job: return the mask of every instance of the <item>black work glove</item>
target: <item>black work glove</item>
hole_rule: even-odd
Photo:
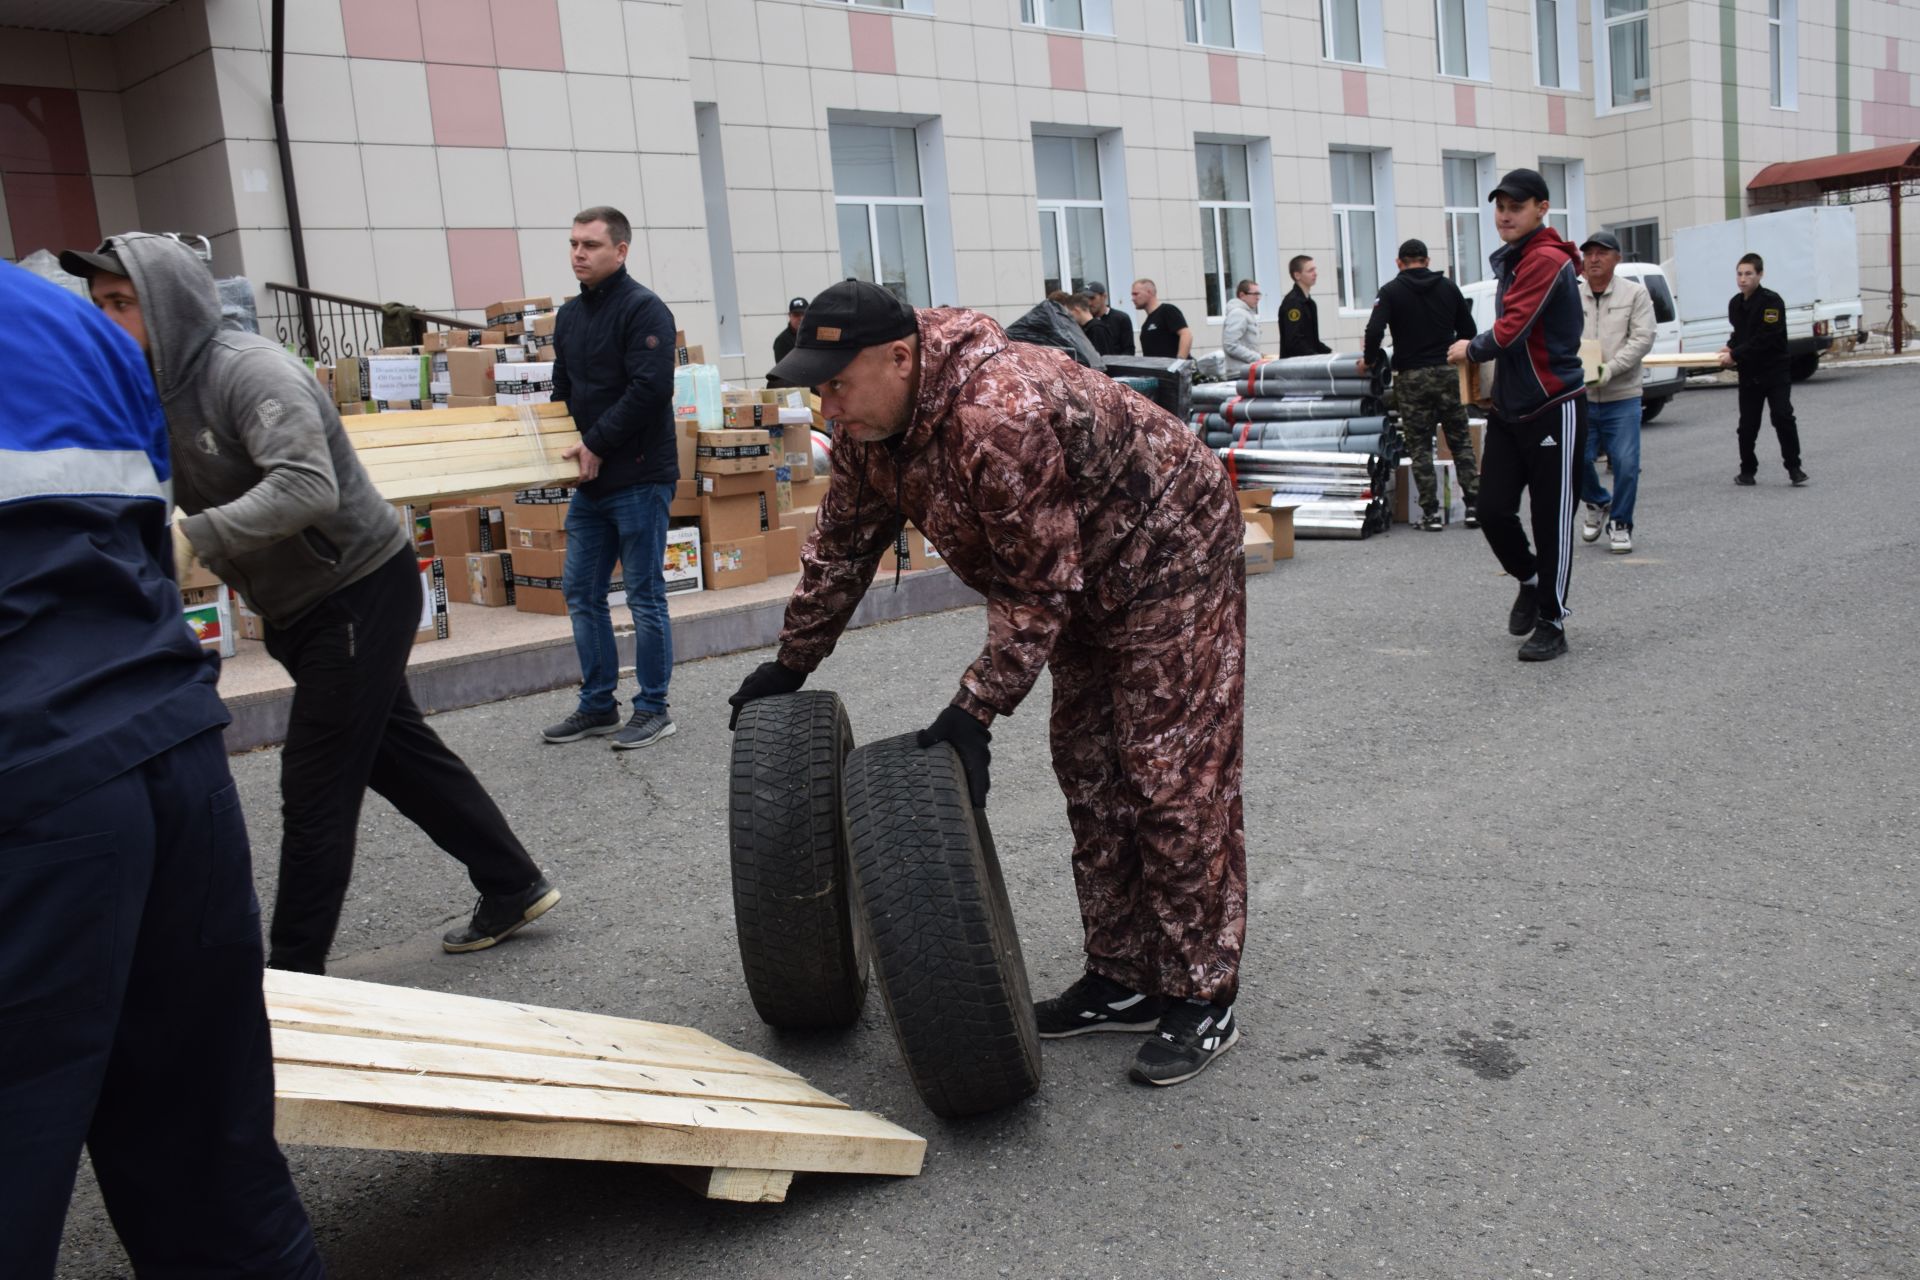
[[[800,689],[807,678],[806,673],[796,671],[776,661],[770,661],[760,665],[743,682],[739,690],[727,700],[732,708],[728,727],[730,731],[736,729],[740,709],[750,702],[765,697],[791,693]]]
[[[957,705],[948,705],[939,715],[930,727],[917,733],[917,745],[923,749],[940,742],[950,743],[959,755],[967,776],[971,803],[977,809],[984,808],[990,784],[989,770],[991,733],[979,720]]]

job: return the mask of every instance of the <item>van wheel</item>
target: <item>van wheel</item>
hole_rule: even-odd
[[[1641,420],[1643,424],[1651,421],[1658,417],[1666,405],[1668,397],[1643,401]]]
[[[1818,353],[1811,353],[1792,358],[1790,365],[1791,377],[1793,381],[1804,381],[1810,378],[1817,370],[1820,358]]]

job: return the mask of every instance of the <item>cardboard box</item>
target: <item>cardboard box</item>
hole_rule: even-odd
[[[1274,542],[1273,556],[1276,561],[1294,558],[1295,541],[1294,530],[1294,514],[1298,503],[1290,500],[1270,506],[1268,513],[1273,523],[1272,535]]]
[[[882,570],[890,572],[899,567],[909,571],[926,569],[942,564],[943,560],[938,551],[929,544],[918,530],[909,525],[903,528],[895,543],[884,555],[881,564]]]
[[[781,514],[781,527],[795,529],[799,534],[802,548],[813,535],[817,524],[817,507],[796,507]]]
[[[491,607],[509,606],[516,604],[516,590],[513,578],[513,555],[507,551],[470,553],[464,557],[467,603]]]
[[[416,345],[405,345],[403,346],[384,346],[376,349],[372,354],[379,356],[417,356],[423,354],[424,348]]]
[[[687,346],[683,344],[677,344],[675,350],[675,366],[701,365],[706,363],[703,346]]]
[[[336,404],[343,407],[350,405],[361,405],[371,397],[367,394],[364,363],[357,357],[342,357],[334,362],[333,389]]]
[[[692,482],[697,472],[697,449],[699,430],[696,422],[676,420],[675,426],[678,469],[678,479],[683,482]]]
[[[493,397],[496,393],[495,368],[502,360],[505,348],[483,346],[446,351],[432,359],[437,374],[443,366],[450,396],[471,397]]]
[[[553,383],[553,366],[551,362],[502,363],[496,367],[494,373],[497,401],[501,405],[551,403]]]
[[[1411,460],[1402,457],[1394,483],[1393,518],[1396,523],[1417,523],[1421,515],[1416,485],[1411,468]],[[1449,524],[1464,514],[1464,506],[1460,498],[1453,462],[1435,459],[1436,495],[1442,522]]]
[[[714,541],[707,544],[705,562],[708,572],[707,585],[709,589],[719,590],[763,583],[768,579],[767,545],[765,537],[756,536],[743,539]]]
[[[1480,422],[1470,421],[1468,425],[1469,439],[1476,461],[1482,458],[1484,424]],[[1452,461],[1453,456],[1444,431],[1436,431],[1436,459]]]
[[[563,549],[515,549],[512,553],[512,579],[515,589],[515,606],[518,611],[563,616],[567,613],[563,590],[565,553]]]
[[[824,500],[830,486],[830,481],[825,478],[815,478],[803,481],[796,478],[791,487],[791,507],[796,508],[817,508]]]
[[[705,540],[710,543],[737,541],[757,536],[779,526],[779,518],[770,492],[757,492],[732,496],[700,499],[699,527]]]
[[[564,550],[567,542],[566,529],[548,529],[515,527],[508,530],[506,546],[513,550]]]
[[[447,638],[449,632],[448,599],[443,559],[436,557],[419,559],[423,592],[422,613],[415,639],[416,644]]]
[[[756,398],[750,401],[726,402],[729,395],[752,395],[756,393],[723,393],[723,422],[728,429],[775,429],[781,425],[780,406]]]
[[[703,589],[704,576],[701,552],[701,536],[698,529],[692,526],[679,526],[668,529],[663,560],[663,574],[667,594],[697,593]]]
[[[765,430],[722,429],[700,432],[697,438],[695,468],[697,472],[712,474],[737,474],[769,469],[774,465],[771,433]]]
[[[798,529],[782,527],[769,531],[765,536],[768,575],[797,574],[800,570],[800,557],[801,539]]]
[[[1271,535],[1255,523],[1247,523],[1245,531],[1243,546],[1247,576],[1254,576],[1272,571],[1274,563],[1274,541]]]
[[[188,593],[197,590],[214,588],[221,585],[220,579],[199,559],[195,558],[190,564],[185,574],[177,584],[185,600]]]
[[[465,397],[449,395],[445,400],[443,405],[437,400],[435,406],[456,409],[487,407],[494,407],[498,404],[494,395]]]
[[[1274,535],[1274,523],[1272,513],[1268,511],[1253,509],[1242,509],[1242,515],[1247,528],[1259,528],[1271,539]]]
[[[523,529],[546,530],[564,530],[570,503],[542,501],[528,502],[516,500],[513,504],[504,508],[505,523],[509,531]],[[510,544],[517,547],[523,545],[510,537]]]
[[[673,519],[697,519],[700,513],[696,482],[691,471],[688,471],[676,482],[675,495],[669,507],[669,516]]]
[[[183,613],[185,621],[203,650],[216,651],[223,657],[233,657],[236,651],[236,645],[231,592],[226,586],[217,584],[213,587],[195,589],[194,599],[190,603],[183,592]]]
[[[509,316],[522,317],[527,313],[553,310],[553,299],[549,297],[508,299],[490,304],[485,310],[485,317],[490,322],[500,317]]]
[[[239,637],[264,643],[266,626],[265,619],[248,607],[240,596],[236,594],[232,598],[235,629]]]
[[[546,311],[527,318],[527,333],[531,336],[539,338],[550,338],[556,333],[557,311]]]
[[[472,553],[493,551],[505,547],[504,513],[501,508],[472,505],[452,505],[431,510],[432,545],[436,554],[448,559],[463,557]]]

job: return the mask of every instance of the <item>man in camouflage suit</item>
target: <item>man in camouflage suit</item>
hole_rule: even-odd
[[[1416,527],[1427,532],[1443,529],[1434,462],[1435,424],[1445,432],[1465,501],[1465,527],[1477,528],[1478,475],[1465,406],[1459,401],[1457,372],[1446,362],[1448,348],[1455,339],[1471,339],[1476,331],[1471,309],[1458,287],[1444,275],[1428,269],[1428,248],[1419,239],[1409,239],[1399,248],[1399,274],[1380,288],[1365,332],[1363,352],[1367,369],[1381,369],[1387,359],[1380,340],[1389,329],[1393,339],[1393,385],[1396,407],[1422,513]]]
[[[989,724],[1016,709],[1046,665],[1053,672],[1052,751],[1075,839],[1073,866],[1086,934],[1087,973],[1061,996],[1036,1006],[1042,1036],[1100,1031],[1158,1032],[1142,1046],[1129,1073],[1138,1082],[1165,1085],[1190,1079],[1239,1038],[1233,1007],[1245,930],[1246,876],[1241,790],[1245,627],[1243,521],[1227,472],[1187,427],[1145,398],[1049,349],[1011,342],[993,319],[961,308],[915,311],[879,287],[850,280],[824,291],[807,309],[795,351],[772,372],[790,384],[817,387],[835,432],[831,479],[786,617],[778,657],[749,676],[731,702],[795,690],[831,651],[904,522],[911,520],[960,579],[987,598],[988,642],[920,743],[951,742],[965,763],[976,806],[988,792]]]

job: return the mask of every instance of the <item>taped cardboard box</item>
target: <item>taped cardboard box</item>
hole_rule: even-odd
[[[817,508],[824,500],[830,486],[830,481],[825,478],[814,478],[803,481],[796,478],[790,488],[790,500],[792,508]]]
[[[415,637],[415,644],[448,638],[449,630],[448,605],[444,561],[436,556],[418,560],[422,578],[423,597],[420,624]]]
[[[708,572],[707,586],[714,591],[764,583],[768,577],[767,545],[765,537],[754,537],[708,543],[705,561]]]
[[[214,588],[221,585],[220,579],[199,558],[193,558],[177,584],[183,596],[183,601],[191,591]]]
[[[674,496],[669,508],[669,517],[673,519],[697,519],[700,513],[699,506],[699,497],[693,473],[689,469],[676,483]]]
[[[1274,563],[1274,539],[1256,523],[1248,523],[1245,527],[1243,550],[1246,566],[1246,575],[1250,577],[1272,571]]]
[[[699,526],[703,536],[709,543],[736,541],[756,536],[778,527],[779,519],[771,493],[756,492],[745,494],[714,498],[703,496],[700,500]]]
[[[357,357],[342,357],[334,362],[333,387],[335,401],[345,413],[345,405],[363,405],[369,398],[366,387],[364,363]]]
[[[507,299],[490,304],[485,310],[485,318],[490,322],[502,317],[511,316],[518,319],[528,314],[553,310],[553,298],[543,297]]]
[[[779,527],[770,531],[765,535],[768,572],[770,576],[799,573],[801,540],[799,529],[788,527]]]
[[[429,358],[435,375],[447,383],[449,396],[472,397],[493,397],[496,393],[495,367],[505,362],[506,347],[482,346],[445,351]]]
[[[563,592],[565,553],[563,549],[514,549],[512,553],[512,579],[515,589],[515,607],[518,611],[566,617],[567,609]]]
[[[496,367],[494,373],[497,403],[503,406],[552,402],[553,366],[551,362],[502,363]]]
[[[506,547],[513,550],[564,550],[567,544],[567,534],[565,528],[555,529],[512,527],[507,530]]]
[[[513,580],[513,554],[509,551],[491,551],[467,554],[464,559],[468,603],[490,607],[513,606],[516,601],[516,589]]]
[[[1272,535],[1274,542],[1273,556],[1276,561],[1292,559],[1295,553],[1294,518],[1297,501],[1282,499],[1269,508],[1268,514],[1272,522]]]
[[[432,544],[435,554],[451,559],[474,553],[498,550],[505,546],[504,512],[500,507],[471,504],[453,504],[434,508],[431,513]]]
[[[246,605],[245,600],[236,593],[232,596],[234,624],[238,637],[264,643],[266,626],[265,619]]]
[[[774,465],[771,433],[765,430],[753,429],[723,429],[699,432],[696,445],[695,472],[715,475],[748,473],[769,469]]]
[[[504,508],[505,523],[508,529],[564,530],[573,492],[571,488],[520,490]],[[523,545],[510,539],[511,546]]]

